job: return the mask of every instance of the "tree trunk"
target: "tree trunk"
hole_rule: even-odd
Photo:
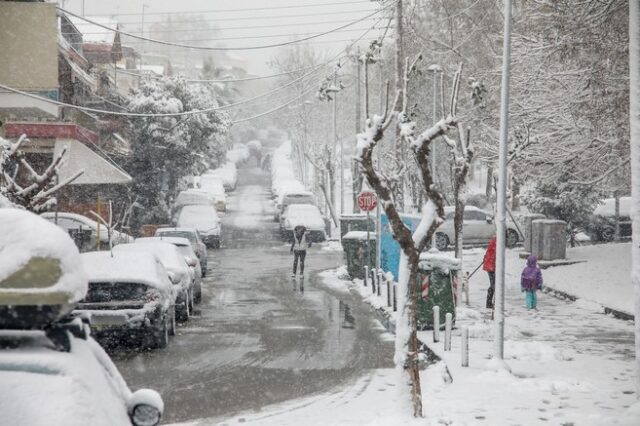
[[[493,179],[493,168],[492,166],[488,166],[486,176],[486,182],[485,193],[487,201],[488,202],[490,202],[492,197]]]

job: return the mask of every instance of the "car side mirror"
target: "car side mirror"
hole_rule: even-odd
[[[164,410],[164,404],[162,398],[158,392],[150,389],[140,389],[132,394],[128,403],[130,417],[134,426],[155,426],[159,424]]]
[[[487,224],[492,224],[493,222],[493,217],[487,216],[486,220]]]
[[[186,262],[188,266],[192,267],[196,267],[197,265],[197,261],[194,259],[190,257],[186,256],[185,259]]]

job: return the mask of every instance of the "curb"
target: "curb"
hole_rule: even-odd
[[[548,294],[561,300],[568,300],[574,302],[580,298],[560,290],[555,289],[546,285],[545,286],[542,291],[546,294]],[[635,319],[634,315],[609,307],[603,306],[603,313],[606,315],[612,315],[614,318],[627,321],[632,321]]]

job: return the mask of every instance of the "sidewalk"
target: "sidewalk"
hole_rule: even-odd
[[[582,298],[574,302],[561,300],[546,294],[539,294],[538,311],[529,311],[524,308],[524,298],[519,288],[519,275],[525,261],[518,258],[518,251],[509,251],[507,255],[507,273],[505,337],[505,366],[493,361],[493,323],[490,319],[490,311],[484,308],[488,278],[482,270],[472,277],[470,285],[470,307],[460,306],[450,353],[443,350],[444,332],[439,343],[433,343],[432,331],[419,332],[418,338],[443,360],[422,372],[424,412],[427,419],[446,424],[526,425],[541,424],[568,425],[640,425],[640,409],[636,403],[632,412],[627,409],[637,402],[633,379],[634,336],[632,322],[619,320],[604,314],[600,305]],[[583,294],[596,298],[599,280],[608,273],[619,278],[615,285],[621,284],[624,271],[613,272],[608,262],[624,262],[623,245],[615,245],[606,251],[600,246],[600,256],[596,257],[594,247],[583,247],[578,250],[589,261],[585,264],[549,268],[543,271],[546,284],[567,290],[580,288],[576,280],[582,283]],[[335,272],[325,272],[325,284],[336,289],[345,284],[362,295],[365,300],[380,311],[391,312],[386,306],[386,293],[383,286],[382,298],[372,295],[370,287],[363,287],[360,282],[339,281]],[[462,326],[469,329],[470,368],[461,368],[460,339]],[[484,249],[465,250],[464,270],[471,271],[481,262]],[[620,300],[611,294],[610,301]]]

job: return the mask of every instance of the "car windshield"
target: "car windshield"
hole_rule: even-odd
[[[157,232],[156,230],[156,235],[162,237],[173,237],[186,238],[193,244],[197,243],[197,239],[195,235],[193,233],[182,231],[166,231],[158,230]]]
[[[145,300],[145,295],[149,289],[148,285],[137,283],[117,282],[113,283],[105,282],[94,282],[89,284],[87,295],[84,300],[84,302],[91,303],[96,303],[116,301],[140,301]]]

